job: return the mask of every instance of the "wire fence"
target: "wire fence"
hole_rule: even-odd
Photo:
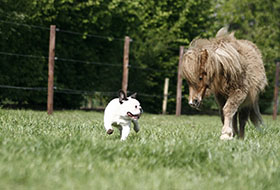
[[[84,36],[94,38],[104,39],[110,41],[124,41],[124,39],[112,37],[113,36],[104,36],[92,34],[78,32],[56,28],[56,31],[59,32],[75,35]],[[103,62],[98,62],[87,60],[79,60],[68,58],[55,57],[56,62],[57,61],[72,62],[78,63],[93,64],[100,65],[117,67],[121,67],[124,65],[111,63]],[[50,28],[45,27],[41,26],[14,22],[8,21],[0,20],[0,23],[12,24],[13,25],[24,26],[30,28],[40,29],[45,30],[50,30]],[[23,54],[8,52],[1,52],[0,50],[0,54],[3,55],[16,56],[30,58],[41,58],[48,59],[48,56],[43,56],[33,55]],[[158,71],[159,70],[155,70],[155,69],[129,65],[130,69],[136,69],[152,71]],[[130,38],[130,42],[133,42],[132,38],[131,40]],[[179,49],[172,49],[177,51]],[[137,43],[139,42],[135,42],[133,43]]]
[[[112,67],[123,67],[123,64],[104,62],[98,62],[90,60],[83,60],[68,58],[63,57],[59,57],[55,56],[55,61],[60,62],[66,62],[79,63],[91,65],[107,66]],[[77,35],[85,37],[102,39],[110,42],[113,41],[124,41],[124,39],[114,37],[110,36],[104,36],[87,33],[78,32],[69,30],[59,29],[61,28],[56,28],[56,32],[65,33],[73,35]],[[8,56],[12,56],[28,58],[37,59],[43,59],[47,60],[50,58],[47,56],[43,56],[37,55],[27,54],[12,52],[8,52],[0,51],[0,55]],[[38,29],[43,30],[50,31],[50,28],[42,26],[31,24],[21,23],[5,20],[0,20],[0,24],[1,23],[12,25],[21,26],[26,27],[32,29]],[[159,72],[161,71],[151,68],[144,67],[138,66],[134,66],[130,64],[131,65],[128,65],[129,69],[144,70],[148,72]],[[143,94],[141,95],[149,97],[148,96],[152,97],[155,96],[160,97],[163,95],[151,95]],[[176,73],[176,71],[169,71],[169,73]],[[130,42],[133,42],[132,38],[131,40],[130,38]],[[82,91],[85,92],[86,90]]]
[[[54,87],[54,89],[55,93],[72,94],[89,95],[93,95],[97,93],[99,94],[112,96],[117,95],[117,92],[99,91],[92,91],[80,90],[70,89],[60,88]],[[0,85],[0,88],[5,89],[25,90],[32,91],[42,91],[47,93],[48,89],[48,87],[26,87],[18,86],[4,85]],[[137,93],[138,96],[151,97],[155,97],[162,98],[165,96],[161,95],[154,95],[142,93]],[[176,97],[174,96],[170,96],[174,98]],[[131,92],[127,91],[129,92],[127,93],[133,93]]]
[[[61,56],[57,56],[54,58],[56,62],[77,63],[89,65],[93,65],[109,67],[113,69],[117,67],[122,68],[123,64],[118,63],[97,61],[89,60],[75,59]],[[64,88],[56,87],[55,85],[54,90],[55,93],[63,94],[82,95],[89,95],[100,94],[104,96],[112,97],[118,94],[114,91],[93,91],[78,89]],[[60,28],[56,28],[56,32],[61,33],[80,36],[84,38],[93,38],[105,40],[108,42],[118,41],[116,42],[124,42],[124,39],[119,38],[111,36],[103,36],[84,32],[80,32],[68,30],[65,30]],[[18,53],[16,52],[0,51],[0,55],[4,56],[19,57],[29,59],[39,59],[48,60],[49,58],[48,56],[32,54]],[[48,87],[31,87],[12,85],[0,84],[1,89],[21,90],[30,91],[39,91],[47,93]],[[42,26],[31,24],[21,23],[5,20],[0,20],[0,23],[17,26],[21,26],[33,30],[33,29],[46,31],[50,31],[49,27]],[[128,65],[129,69],[136,70],[151,72],[162,72],[156,69],[138,66],[131,64]],[[138,92],[138,96],[146,97],[151,98],[157,98],[161,99],[165,96],[163,94],[154,94],[153,92],[150,94]],[[167,71],[170,74],[176,74],[178,70]],[[169,94],[169,98],[175,99],[176,97],[175,95]],[[171,47],[166,47],[174,51],[179,51]],[[135,43],[140,43],[131,39],[130,42]],[[262,104],[272,104],[270,102]],[[181,98],[186,98],[186,95]]]
[[[55,57],[55,62],[64,62],[79,63],[83,64],[103,66],[110,67],[123,67],[123,65],[118,63],[98,62],[90,60],[82,60],[69,58],[59,57]],[[76,35],[81,36],[85,38],[94,38],[106,40],[110,42],[115,41],[119,41],[123,42],[125,40],[123,39],[110,36],[103,36],[94,34],[78,32],[69,30],[59,29],[61,28],[56,28],[56,32],[60,33],[64,33],[72,35]],[[101,94],[107,96],[105,95],[111,96],[116,94],[116,92],[108,91],[107,92],[101,91],[93,91],[83,90],[67,89],[54,87],[54,92],[57,93],[71,94],[90,95],[97,93]],[[19,57],[31,59],[42,59],[47,60],[50,58],[47,56],[37,55],[12,52],[8,52],[0,51],[0,55],[7,56]],[[11,25],[20,26],[25,27],[31,29],[37,29],[41,30],[50,31],[49,27],[42,26],[31,24],[22,23],[5,20],[0,20],[0,23]],[[0,84],[0,88],[5,89],[21,90],[36,91],[40,91],[47,92],[48,88],[46,87],[33,87],[17,86]],[[158,70],[150,68],[146,68],[138,66],[134,66],[130,64],[127,66],[131,69],[146,70],[150,72],[154,71],[158,72]],[[162,98],[163,95],[156,94],[152,94],[138,93],[139,96],[150,97],[155,97]],[[131,38],[129,42],[134,42]]]
[[[104,66],[120,67],[124,67],[122,66],[124,65],[116,63],[98,62],[87,60],[79,60],[67,58],[55,57],[55,61],[68,62],[78,63],[89,64]],[[4,52],[0,51],[0,55],[11,56],[23,57],[27,58],[40,59],[44,59],[48,60],[49,58],[45,56],[32,55],[26,54],[13,53],[9,52]],[[146,68],[137,66],[128,65],[129,68],[131,69],[135,69],[151,71],[157,71],[158,73],[158,70],[150,68]]]
[[[115,40],[120,41],[124,41],[124,39],[117,38],[110,36],[105,36],[97,35],[84,32],[86,33],[84,33],[78,32],[56,28],[56,32],[66,33],[74,35],[77,35],[87,37],[103,39],[110,41],[114,41]],[[45,30],[48,30],[49,32],[50,28],[48,27],[47,27],[36,25],[21,23],[15,22],[4,20],[0,20],[0,23],[3,23],[13,25],[22,26],[30,28]],[[132,43],[132,40],[131,41]]]

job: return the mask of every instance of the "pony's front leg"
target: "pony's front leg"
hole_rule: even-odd
[[[239,107],[243,102],[245,99],[247,95],[247,93],[240,90],[236,90],[233,94],[230,95],[226,102],[225,106],[223,107],[224,123],[222,130],[222,134],[220,137],[221,140],[229,140],[233,139],[234,132],[233,131],[233,118],[237,111]]]

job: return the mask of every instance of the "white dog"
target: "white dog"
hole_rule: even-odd
[[[131,120],[133,123],[135,132],[138,132],[139,130],[138,120],[143,112],[143,111],[138,100],[134,99],[136,98],[136,93],[132,95],[128,98],[124,92],[125,91],[120,90],[119,93],[119,98],[116,98],[110,101],[108,105],[106,106],[104,114],[104,126],[106,130],[107,134],[112,134],[114,130],[113,126],[117,127],[120,131],[122,141],[126,139],[130,131]]]

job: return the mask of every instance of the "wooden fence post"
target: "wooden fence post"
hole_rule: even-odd
[[[128,70],[129,62],[129,51],[130,39],[127,35],[125,38],[124,48],[123,63],[123,71],[122,86],[122,90],[126,93],[127,93],[128,81],[128,72],[129,68]]]
[[[50,28],[50,34],[49,47],[49,51],[48,68],[48,90],[47,107],[47,111],[49,115],[53,113],[53,106],[54,82],[54,68],[55,50],[55,43],[56,31],[56,27],[55,25],[51,25]]]
[[[278,59],[276,62],[276,68],[275,81],[274,96],[274,100],[273,115],[273,120],[276,120],[277,116],[278,106],[279,100],[278,100],[279,84],[279,72],[280,62]]]
[[[182,65],[184,49],[184,46],[180,46],[179,61],[178,66],[177,81],[177,85],[176,102],[176,116],[180,116],[181,114],[182,95],[182,79],[181,75]]]
[[[162,108],[162,114],[166,114],[167,104],[168,92],[169,82],[169,78],[165,78],[164,89],[164,96]]]

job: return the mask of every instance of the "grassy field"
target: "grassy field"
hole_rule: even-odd
[[[271,116],[265,116],[264,119],[267,126],[262,132],[258,132],[251,125],[247,125],[245,140],[220,141],[221,122],[218,116],[168,116],[145,114],[139,121],[141,130],[137,135],[133,130],[126,141],[121,143],[118,131],[110,136],[106,135],[103,125],[103,113],[76,111],[66,111],[56,112],[50,117],[44,112],[32,111],[0,110],[0,189],[24,189],[28,190],[37,189],[91,189],[102,190],[106,189],[119,190],[131,190],[135,189],[144,190],[158,189],[162,190],[183,189],[197,190],[201,189],[228,190],[249,190],[280,189],[280,116],[278,122],[272,121]]]

